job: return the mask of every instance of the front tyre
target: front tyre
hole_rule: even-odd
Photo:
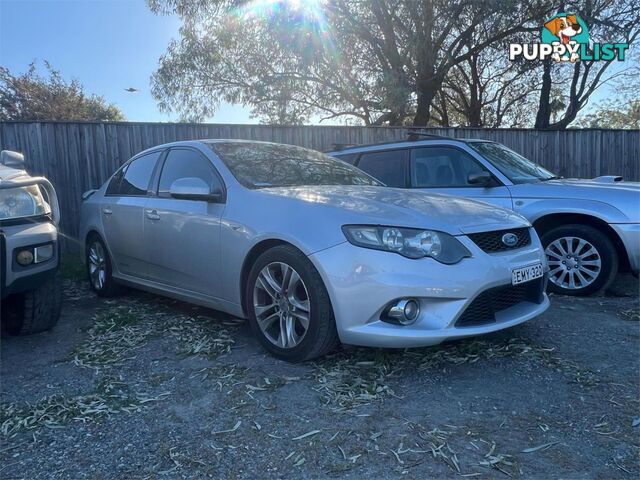
[[[251,328],[266,350],[276,357],[291,362],[310,360],[324,355],[336,347],[339,343],[332,306],[327,291],[317,270],[303,253],[291,246],[278,246],[268,250],[259,256],[249,274],[245,295],[245,302]]]
[[[8,301],[9,307],[1,313],[6,314],[5,326],[8,332],[14,335],[25,335],[38,333],[49,330],[55,326],[60,316],[62,301],[62,282],[60,272],[56,271],[54,275],[37,288],[14,296]]]
[[[577,296],[586,296],[608,287],[615,278],[618,268],[618,257],[615,247],[610,239],[602,232],[592,227],[585,225],[576,224],[557,227],[543,234],[541,240],[550,269],[549,276],[548,290],[559,294]]]

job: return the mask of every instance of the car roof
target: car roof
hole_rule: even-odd
[[[349,146],[342,148],[334,149],[324,152],[330,155],[341,155],[353,153],[359,153],[367,151],[382,150],[420,146],[433,145],[449,145],[474,143],[483,142],[489,142],[494,143],[490,140],[482,139],[476,139],[444,137],[440,137],[434,138],[422,138],[415,140],[405,140],[389,141],[367,144]]]
[[[283,145],[282,143],[253,140],[239,139],[229,138],[231,139],[225,139],[218,138],[214,139],[205,139],[183,140],[156,145],[147,149],[146,149],[135,155],[136,157],[149,152],[160,149],[160,150],[172,147],[189,146],[194,146],[198,144],[216,144],[239,143],[251,144],[274,145]],[[308,148],[295,145],[289,145],[293,147]]]

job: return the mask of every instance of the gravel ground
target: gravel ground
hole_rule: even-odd
[[[638,280],[622,275],[607,295],[591,298],[553,297],[551,310],[534,320],[504,332],[430,348],[400,351],[343,347],[340,351],[315,363],[294,365],[274,360],[262,351],[244,322],[213,311],[135,291],[108,301],[96,298],[81,281],[65,280],[65,304],[59,325],[52,332],[28,337],[3,337],[1,353],[2,406],[0,410],[0,478],[216,478],[437,477],[638,478],[640,474],[640,347]]]

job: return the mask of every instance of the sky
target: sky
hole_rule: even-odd
[[[143,0],[0,0],[0,65],[7,67],[14,74],[23,73],[33,60],[47,60],[62,73],[65,79],[76,78],[83,84],[87,92],[97,94],[120,107],[129,121],[177,121],[177,114],[161,114],[150,92],[150,78],[171,39],[178,38],[179,20],[176,16],[154,15]],[[218,123],[258,123],[244,107],[225,104],[207,121]],[[141,90],[136,93],[129,93],[124,90],[130,86]]]
[[[178,115],[161,113],[150,92],[150,78],[157,67],[159,59],[172,39],[177,39],[180,22],[177,16],[154,15],[143,0],[0,0],[0,65],[7,67],[14,75],[24,72],[32,61],[47,60],[68,79],[75,78],[83,84],[87,92],[104,96],[107,101],[116,104],[130,121],[178,121]],[[205,120],[216,123],[257,123],[256,119],[250,118],[249,109],[242,106],[223,104],[214,116]],[[592,96],[587,111],[601,99],[615,93],[606,85]],[[124,90],[129,87],[140,89],[138,93],[129,93]],[[610,69],[614,71],[627,65],[620,65]]]

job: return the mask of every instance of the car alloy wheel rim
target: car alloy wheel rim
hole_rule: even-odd
[[[574,237],[562,237],[555,240],[547,246],[545,252],[550,269],[549,280],[557,286],[566,289],[575,290],[584,288],[592,284],[600,274],[602,266],[599,252],[592,244],[582,238]]]
[[[90,248],[88,256],[89,264],[89,272],[92,285],[99,290],[103,288],[105,283],[106,278],[105,255],[102,245],[98,242],[93,242]]]
[[[261,331],[270,342],[278,347],[287,349],[295,347],[303,340],[309,328],[310,310],[310,302],[307,289],[301,277],[291,266],[281,262],[273,262],[264,267],[260,272],[256,280],[253,292],[253,303],[255,316]]]

